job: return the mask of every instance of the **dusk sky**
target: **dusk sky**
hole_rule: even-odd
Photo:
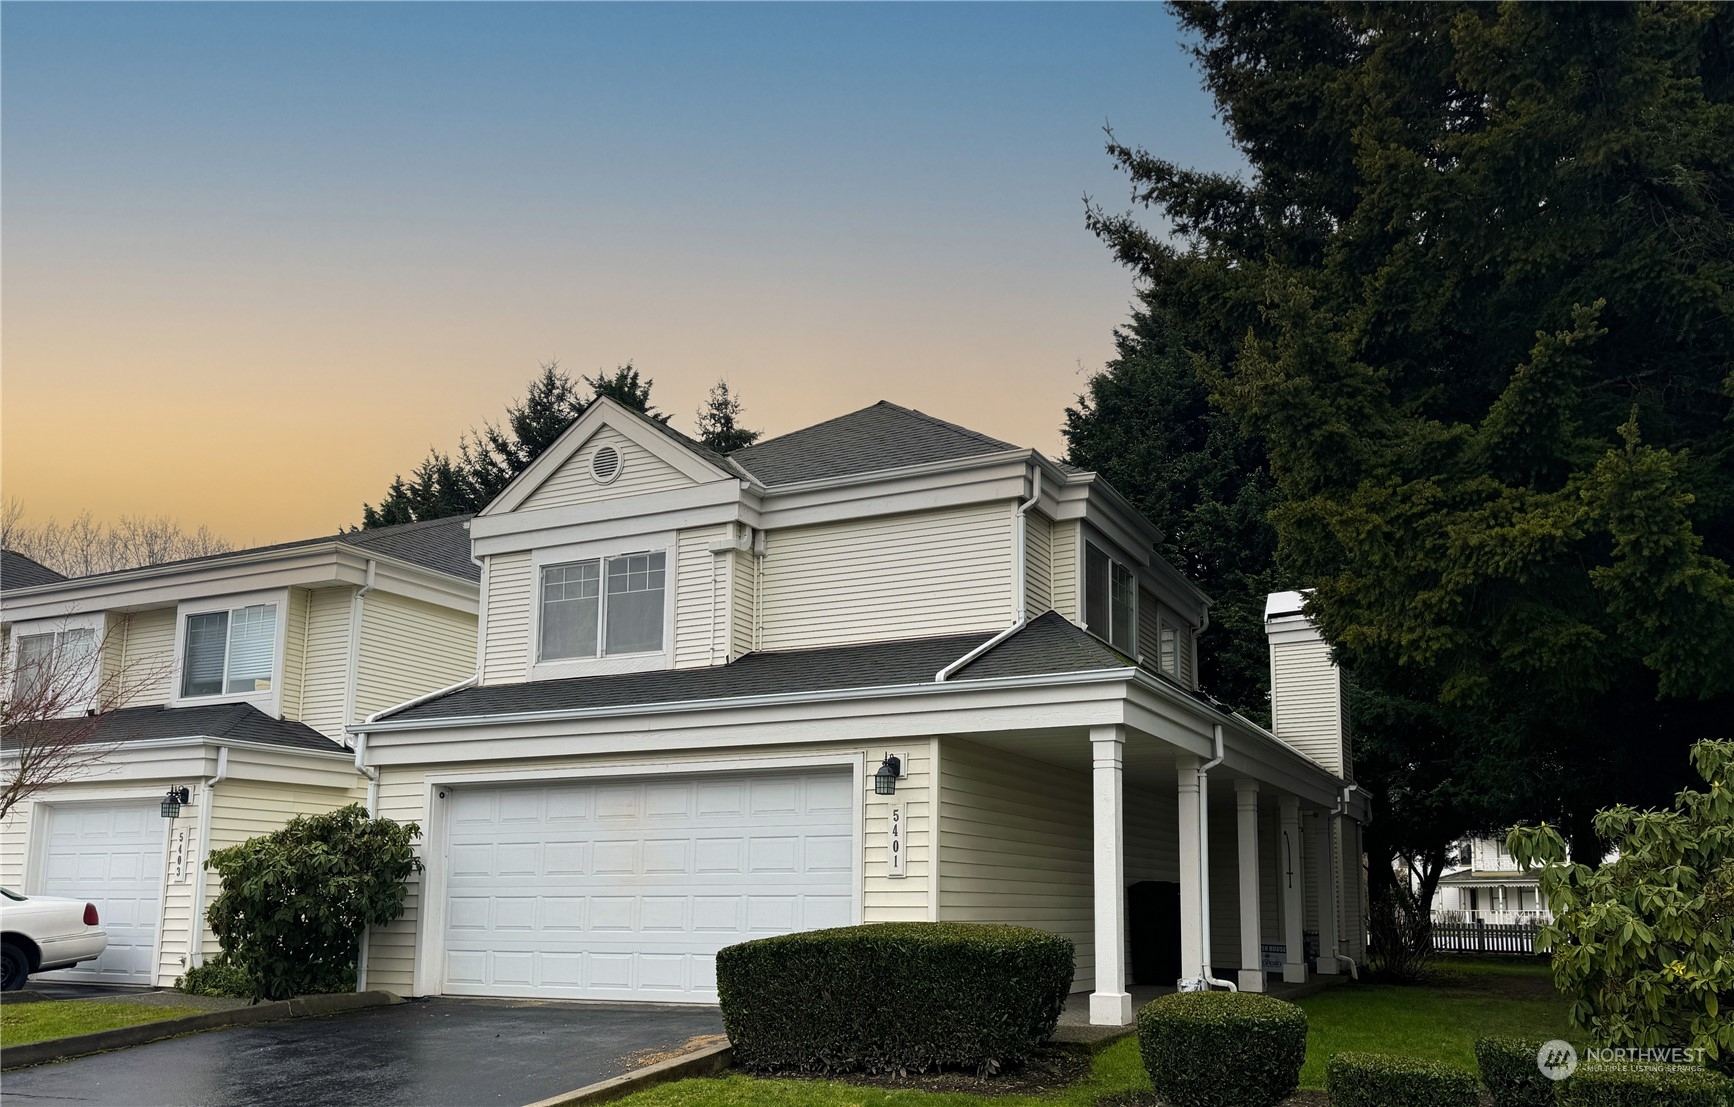
[[[30,518],[167,513],[246,545],[316,535],[355,523],[393,476],[502,410],[546,359],[587,374],[631,359],[655,383],[652,400],[686,430],[709,385],[725,376],[746,403],[746,423],[774,435],[886,398],[1058,456],[1063,409],[1108,356],[1133,297],[1132,280],[1083,226],[1083,194],[1123,209],[1128,187],[1104,156],[1102,127],[1200,169],[1238,165],[1167,12],[1157,5],[126,5],[4,4],[0,136],[0,425],[4,496],[21,500]]]

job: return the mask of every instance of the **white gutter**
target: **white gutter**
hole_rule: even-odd
[[[1211,922],[1208,812],[1209,808],[1208,772],[1224,761],[1225,745],[1222,724],[1213,724],[1214,757],[1197,768],[1197,780],[1199,791],[1199,824],[1201,940],[1202,962],[1199,979],[1207,986],[1223,987],[1230,991],[1239,991],[1235,983],[1215,978],[1211,973]]]
[[[1042,488],[1042,469],[1040,465],[1031,465],[1031,496],[1019,505],[1015,515],[1014,544],[1014,620],[1011,625],[939,670],[934,677],[935,683],[943,683],[954,673],[1000,644],[1023,627],[1027,621],[1027,513],[1039,500]]]
[[[376,577],[376,561],[370,557],[366,562],[364,585],[353,595],[348,646],[347,670],[344,692],[343,715],[346,725],[353,719],[356,705],[356,688],[358,677],[358,664],[362,625],[366,596],[374,589]]]
[[[208,856],[212,811],[214,804],[214,788],[227,777],[229,748],[220,745],[215,776],[204,782],[198,816],[196,861],[197,873],[193,882],[191,931],[187,962],[189,968],[203,964],[202,948],[205,924],[204,909],[207,881],[205,865]]]

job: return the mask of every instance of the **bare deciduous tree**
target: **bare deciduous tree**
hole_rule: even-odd
[[[24,555],[66,576],[82,576],[231,551],[235,546],[203,526],[190,533],[168,515],[148,516],[123,515],[116,523],[98,522],[87,509],[64,523],[53,517],[41,523],[28,522],[22,501],[11,497],[0,508],[0,546]]]
[[[14,808],[43,789],[84,776],[102,765],[124,734],[115,733],[108,713],[125,704],[146,685],[166,678],[168,663],[119,663],[108,648],[106,636],[91,628],[68,624],[19,636],[0,658],[0,807],[0,821]]]

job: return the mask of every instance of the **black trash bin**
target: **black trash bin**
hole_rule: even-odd
[[[1140,881],[1131,885],[1128,891],[1131,975],[1134,983],[1142,985],[1174,986],[1181,974],[1181,929],[1180,888],[1178,882]]]

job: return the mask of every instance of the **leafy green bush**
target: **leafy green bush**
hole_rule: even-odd
[[[1141,1056],[1156,1092],[1176,1107],[1273,1107],[1294,1093],[1305,1056],[1307,1017],[1299,1007],[1265,995],[1224,992],[1195,992],[1164,996],[1144,1006],[1138,1014],[1137,1027]]]
[[[1493,1107],[1552,1107],[1556,1097],[1555,1081],[1543,1074],[1538,1063],[1538,1056],[1543,1045],[1542,1041],[1502,1037],[1484,1037],[1477,1040],[1474,1047],[1482,1082],[1492,1095]]]
[[[1408,1057],[1360,1052],[1342,1052],[1332,1056],[1327,1065],[1327,1089],[1331,1107],[1479,1107],[1479,1093],[1476,1078],[1469,1073],[1440,1063]]]
[[[234,962],[224,953],[190,969],[175,980],[174,989],[190,995],[241,998],[254,998],[257,992],[251,979],[243,968]]]
[[[738,1064],[751,1071],[864,1072],[920,1072],[951,1066],[988,1074],[1019,1063],[1051,1036],[1072,982],[1074,950],[1071,940],[1043,931],[1011,926],[952,923],[887,923],[805,932],[751,941],[722,949],[715,965],[724,1023]]]
[[[1618,858],[1595,869],[1569,862],[1564,838],[1550,825],[1512,829],[1507,846],[1520,865],[1538,865],[1538,884],[1555,917],[1537,935],[1537,948],[1551,950],[1555,985],[1571,999],[1570,1020],[1592,1040],[1623,1048],[1703,1048],[1712,1068],[1734,1075],[1734,1023],[1721,1005],[1734,990],[1734,815],[1734,741],[1702,741],[1692,747],[1693,765],[1709,786],[1707,792],[1681,790],[1671,811],[1640,811],[1620,805],[1597,813],[1595,833],[1618,851]]]
[[[1560,1107],[1730,1107],[1734,1102],[1734,1081],[1702,1069],[1680,1066],[1633,1069],[1604,1068],[1585,1064],[1566,1083],[1559,1097]]]
[[[323,814],[297,817],[281,829],[211,854],[206,865],[221,875],[222,891],[207,911],[207,918],[226,955],[251,981],[253,998],[277,1000],[299,995],[354,990],[359,939],[368,927],[386,925],[404,914],[406,877],[421,867],[412,847],[420,832],[416,824],[369,818],[358,804]]]

